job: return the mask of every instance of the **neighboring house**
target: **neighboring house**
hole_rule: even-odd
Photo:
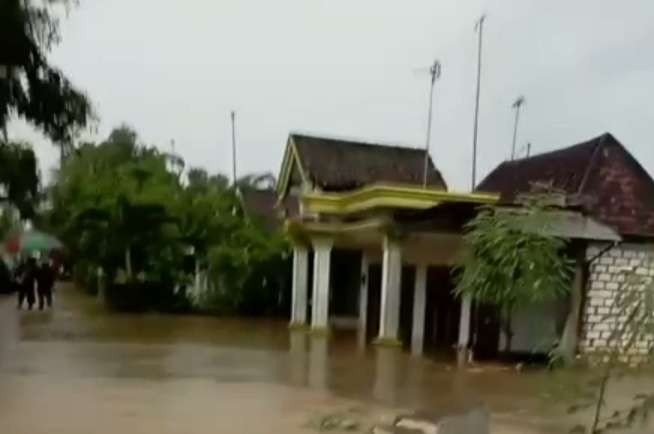
[[[297,198],[290,196],[280,203],[276,191],[268,189],[247,189],[240,192],[240,198],[242,207],[245,214],[249,217],[261,222],[268,228],[272,230],[279,230],[284,222],[285,218],[296,215],[298,211],[298,205]]]
[[[588,240],[580,246],[584,259],[584,278],[579,317],[579,350],[583,353],[592,353],[606,347],[607,340],[616,326],[622,324],[623,318],[613,321],[606,316],[616,313],[615,301],[624,279],[625,270],[632,269],[639,274],[654,276],[654,181],[648,173],[613,135],[607,133],[583,143],[555,151],[523,159],[502,163],[479,184],[477,191],[500,193],[500,203],[515,204],[520,194],[528,193],[535,183],[546,184],[562,192],[567,203],[619,233],[622,239],[618,244]],[[638,362],[647,356],[654,343],[654,335],[636,343],[629,357],[631,362]],[[533,316],[523,315],[524,323],[533,322]]]

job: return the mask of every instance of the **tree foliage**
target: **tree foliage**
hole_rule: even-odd
[[[550,234],[547,229],[547,209],[537,203],[530,203],[526,207],[517,209],[505,209],[494,207],[486,207],[470,222],[466,225],[465,241],[465,253],[462,261],[456,268],[457,282],[456,291],[459,295],[468,296],[477,302],[495,305],[507,311],[507,350],[510,350],[510,339],[512,332],[510,322],[511,312],[517,307],[554,299],[567,293],[570,287],[572,272],[572,264],[565,254],[567,241]]]
[[[140,276],[147,280],[171,282],[177,286],[189,286],[199,272],[211,276],[211,283],[202,296],[201,309],[259,312],[263,305],[260,300],[278,293],[285,282],[280,281],[280,264],[286,260],[287,246],[282,234],[272,234],[261,225],[244,214],[237,192],[222,175],[210,175],[202,169],[189,168],[186,183],[175,169],[180,165],[170,165],[170,156],[159,152],[154,148],[141,145],[135,132],[124,126],[113,131],[104,143],[83,145],[66,162],[56,177],[52,192],[53,208],[49,217],[52,226],[77,258],[102,267],[111,278],[121,276],[128,281]],[[194,262],[189,268],[188,259]]]
[[[27,143],[19,142],[12,142],[8,143],[0,143],[0,167],[2,167],[2,171],[0,171],[0,184],[4,190],[1,199],[18,209],[22,218],[31,218],[34,216],[36,204],[38,202],[39,178],[37,159],[33,150]]]
[[[549,300],[565,294],[568,290],[572,268],[569,260],[564,256],[566,241],[555,236],[547,235],[545,219],[541,209],[508,211],[491,208],[486,208],[472,221],[468,224],[465,239],[467,250],[463,263],[458,268],[460,273],[456,290],[461,294],[470,295],[473,299],[502,306],[516,306]]]
[[[47,57],[52,47],[60,42],[60,34],[58,14],[55,8],[68,6],[68,0],[48,0],[40,2],[33,0],[0,0],[0,129],[4,129],[12,113],[22,117],[39,128],[57,144],[70,143],[78,128],[83,128],[93,116],[91,105],[86,95],[74,87],[62,71],[50,64]]]

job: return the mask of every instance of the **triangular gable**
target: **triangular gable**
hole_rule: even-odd
[[[288,139],[278,179],[277,189],[277,193],[279,200],[283,200],[287,195],[290,187],[294,180],[300,179],[302,183],[307,183],[308,180],[302,167],[295,144],[291,135]]]

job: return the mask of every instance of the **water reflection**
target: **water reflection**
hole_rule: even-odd
[[[311,336],[310,343],[310,350],[308,379],[308,383],[310,387],[320,390],[328,389],[328,336]]]

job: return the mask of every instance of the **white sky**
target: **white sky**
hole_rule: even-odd
[[[303,130],[424,146],[429,77],[416,71],[438,58],[443,65],[443,75],[437,85],[431,155],[453,190],[469,189],[476,57],[475,19],[483,12],[487,13],[479,136],[479,174],[480,178],[510,154],[513,123],[512,101],[521,93],[527,98],[521,118],[518,148],[531,141],[534,154],[575,143],[610,131],[650,170],[654,173],[654,141],[648,131],[654,124],[654,3],[650,0],[110,0],[82,0],[62,23],[63,41],[51,57],[75,83],[89,94],[101,119],[96,138],[103,139],[112,128],[124,122],[137,129],[143,141],[169,151],[171,139],[188,164],[226,173],[231,170],[229,110],[238,110],[239,172],[278,171],[288,131]],[[58,150],[19,121],[12,124],[9,135],[34,142],[45,174],[56,164]]]

